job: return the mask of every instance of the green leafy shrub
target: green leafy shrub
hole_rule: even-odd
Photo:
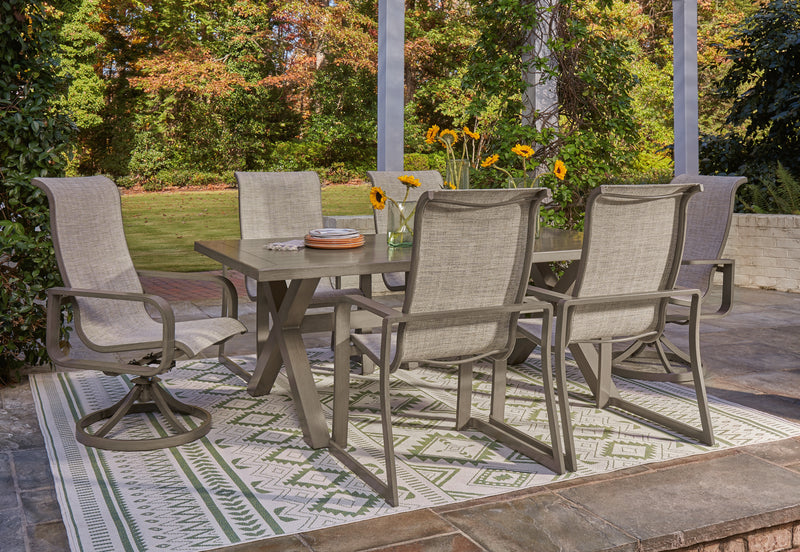
[[[306,141],[293,141],[289,142],[279,142],[275,144],[269,171],[295,171],[312,170],[316,167],[323,165],[322,160],[325,154],[325,145],[316,142]]]
[[[733,46],[727,49],[726,54],[731,67],[718,83],[717,97],[723,101],[733,101],[727,118],[725,132],[714,136],[705,136],[701,142],[701,171],[708,174],[739,174],[747,177],[749,185],[740,189],[740,196],[744,204],[756,205],[759,201],[766,201],[765,206],[778,204],[770,199],[769,186],[775,184],[775,163],[779,162],[790,174],[800,174],[800,62],[800,0],[774,0],[764,4],[737,27],[733,37]]]
[[[431,160],[428,154],[420,153],[406,153],[404,156],[404,168],[408,171],[418,171],[431,170]]]
[[[745,206],[750,210],[757,213],[782,214],[800,215],[800,184],[782,164],[778,163],[775,174],[776,182],[766,180],[759,184],[748,184],[748,189],[751,200]]]
[[[56,42],[44,14],[43,4],[38,0],[4,0],[0,18],[0,184],[0,329],[0,383],[14,379],[23,366],[44,364],[49,361],[45,348],[45,289],[61,283],[49,234],[49,213],[46,196],[29,182],[39,176],[57,176],[62,174],[68,160],[70,137],[75,129],[70,120],[52,107],[60,96],[63,83],[56,75],[56,63],[52,56]]]

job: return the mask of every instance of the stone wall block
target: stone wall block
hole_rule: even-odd
[[[792,530],[789,526],[784,528],[773,528],[758,532],[747,536],[748,546],[749,552],[776,552],[784,550],[789,550],[792,546]]]

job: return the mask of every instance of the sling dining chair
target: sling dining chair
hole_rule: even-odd
[[[323,227],[321,187],[318,175],[312,171],[297,172],[235,172],[239,193],[239,211],[241,239],[276,239],[305,236],[310,230]],[[333,306],[340,296],[351,294],[371,295],[371,275],[364,275],[359,278],[359,288],[317,288],[308,308],[315,309]],[[302,326],[302,332],[332,331],[332,312],[316,312],[305,317]],[[371,316],[360,316],[353,324],[360,329],[372,327],[376,320]],[[251,300],[256,300],[257,292],[255,280],[245,277],[246,292]]]
[[[100,370],[109,375],[133,375],[131,391],[117,404],[83,416],[77,423],[76,439],[85,445],[104,449],[130,451],[151,450],[185,444],[206,435],[211,426],[211,415],[203,409],[178,401],[160,383],[158,375],[172,369],[175,360],[195,357],[209,346],[218,345],[218,360],[236,374],[242,369],[224,353],[224,342],[232,336],[246,332],[245,326],[237,320],[237,294],[231,282],[221,276],[135,270],[124,235],[119,192],[114,182],[103,176],[68,178],[35,178],[32,183],[46,192],[50,207],[50,229],[63,286],[48,289],[46,347],[51,358],[58,367]],[[213,281],[221,285],[223,301],[221,317],[176,322],[174,313],[168,302],[159,296],[144,293],[139,276],[167,277]],[[117,424],[130,413],[159,412],[173,433],[167,436],[140,439],[127,437]],[[102,354],[92,359],[74,358],[59,342],[62,324],[62,308],[71,302],[76,335],[89,349]],[[194,427],[177,414],[182,414],[199,419],[200,423]],[[149,314],[147,307],[157,312],[160,321]],[[91,425],[108,420],[91,433]],[[120,357],[131,357],[130,362],[121,361]]]
[[[684,244],[687,205],[691,197],[702,189],[698,184],[670,185],[600,186],[587,199],[584,238],[577,279],[570,293],[565,294],[543,288],[529,287],[528,294],[553,303],[556,315],[554,349],[556,377],[564,377],[566,351],[569,346],[594,396],[597,408],[615,407],[650,420],[710,445],[714,442],[699,352],[699,290],[674,290]],[[611,378],[613,343],[639,340],[650,343],[660,337],[664,329],[667,304],[673,296],[689,297],[690,303],[689,321],[691,370],[702,429],[621,398]],[[568,469],[575,469],[577,463],[572,426],[565,425],[565,446]],[[519,333],[535,341],[545,336],[547,329],[540,330],[529,320],[519,320]]]
[[[456,428],[478,430],[559,473],[564,473],[564,462],[549,355],[549,341],[545,339],[542,356],[545,404],[549,420],[550,443],[545,443],[504,422],[506,382],[506,360],[515,341],[515,327],[520,312],[540,312],[546,327],[553,316],[549,304],[524,299],[531,263],[535,220],[541,200],[549,195],[549,189],[534,188],[515,190],[474,190],[427,192],[420,197],[415,218],[411,263],[402,309],[393,309],[364,297],[348,296],[347,300],[361,308],[372,311],[383,319],[380,333],[351,335],[347,318],[351,312],[345,303],[336,306],[333,425],[330,452],[392,505],[397,505],[399,500],[390,405],[390,376],[401,364],[424,363],[446,369],[458,364]],[[350,340],[380,367],[378,377],[385,466],[385,482],[347,451],[350,377],[348,347]],[[488,421],[472,416],[471,394],[474,363],[484,358],[493,364],[491,402]]]
[[[695,195],[688,204],[686,238],[681,266],[676,282],[676,287],[683,288],[699,289],[701,294],[701,319],[721,318],[729,313],[733,304],[734,259],[722,259],[732,219],[737,188],[746,182],[746,178],[737,176],[722,176],[688,175],[684,174],[673,178],[672,183],[697,183],[703,185],[703,191]],[[615,357],[614,373],[621,376],[652,381],[688,382],[692,380],[689,355],[663,334],[658,340],[647,344],[637,341]],[[667,322],[682,325],[688,324],[689,303],[684,299],[676,296],[671,302],[666,318]],[[720,304],[714,312],[703,310],[717,270],[722,272],[722,291]],[[648,357],[653,348],[659,363],[622,363],[630,357]]]
[[[426,171],[368,171],[367,174],[373,186],[380,187],[386,195],[399,201],[405,194],[407,189],[406,185],[399,181],[399,177],[405,175],[414,176],[420,182],[420,186],[410,190],[407,201],[416,201],[424,192],[441,190],[443,186],[443,180],[441,174],[433,169]],[[398,272],[396,273],[386,273],[382,274],[384,284],[389,291],[405,291],[405,273]],[[388,219],[388,209],[381,210],[373,209],[376,234],[383,234],[387,233]]]

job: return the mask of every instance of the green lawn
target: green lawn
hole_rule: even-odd
[[[123,221],[130,251],[135,265],[138,269],[165,270],[184,272],[220,269],[221,265],[193,251],[194,240],[239,238],[238,215],[238,196],[236,190],[164,193],[149,193],[122,196]],[[372,212],[369,200],[368,186],[343,186],[326,186],[322,191],[323,215],[364,215]]]

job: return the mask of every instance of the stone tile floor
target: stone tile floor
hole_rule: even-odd
[[[769,552],[800,549],[800,438],[656,464],[439,508],[427,509],[311,532],[225,548],[224,552],[348,552],[363,551],[402,552],[627,551],[690,550],[700,552]],[[710,375],[707,383],[710,394],[800,422],[800,294],[737,288],[734,311],[727,317],[702,324],[702,356]],[[69,550],[28,382],[26,378],[20,384],[0,389],[0,552],[44,552]],[[212,312],[215,303],[207,288],[168,288],[159,280],[145,281],[146,288],[175,301],[180,317]],[[228,351],[245,353],[254,351],[254,336],[250,333],[235,340]],[[254,326],[254,305],[243,298],[240,315],[249,328]],[[309,336],[309,347],[327,343],[327,336]],[[670,331],[672,340],[681,344],[681,328]]]

